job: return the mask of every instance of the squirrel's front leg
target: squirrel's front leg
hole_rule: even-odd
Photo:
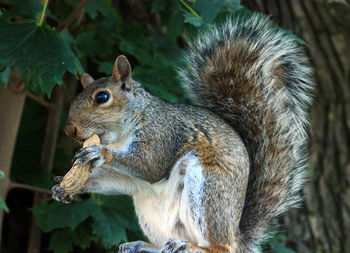
[[[75,164],[84,165],[90,162],[90,169],[92,172],[89,177],[83,188],[78,194],[89,192],[92,192],[106,194],[127,194],[133,191],[132,187],[123,187],[122,181],[127,181],[125,176],[118,173],[118,169],[104,168],[101,172],[101,166],[105,165],[110,163],[112,159],[112,153],[108,151],[106,146],[102,145],[92,145],[85,148],[80,149],[75,156],[76,160]],[[60,201],[64,203],[71,203],[73,199],[74,195],[67,194],[63,188],[59,184],[52,187],[52,196],[55,200]],[[63,179],[63,177],[55,177],[54,180],[60,184]]]
[[[91,162],[91,170],[104,164],[108,161],[108,156],[106,156],[106,147],[99,145],[93,145],[79,150],[75,156],[76,160],[76,164],[83,165],[87,164],[87,163]],[[64,189],[58,184],[52,187],[52,196],[54,200],[60,201],[67,204],[72,202],[74,195],[66,193]],[[85,186],[80,193],[91,192],[89,180]],[[60,176],[53,179],[60,184],[63,179],[64,178]],[[93,184],[96,185],[96,183]]]
[[[119,150],[115,148],[110,148],[104,145],[92,145],[79,150],[75,156],[77,164],[83,165],[89,163],[90,163],[91,174],[80,193],[92,192],[110,195],[117,195],[121,194],[132,195],[141,192],[152,192],[150,185],[150,183],[141,179],[134,177],[130,172],[129,164],[125,160],[130,160],[127,158],[134,155],[131,153],[126,154],[123,151],[119,152]]]

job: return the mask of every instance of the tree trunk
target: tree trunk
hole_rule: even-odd
[[[349,4],[335,3],[325,0],[260,0],[250,1],[246,0],[242,2],[249,8],[263,12],[269,15],[282,26],[294,32],[307,43],[306,49],[315,72],[314,76],[317,86],[315,92],[315,104],[312,115],[312,129],[311,136],[312,140],[311,155],[309,170],[310,175],[309,180],[305,187],[305,202],[303,208],[291,212],[281,221],[285,224],[283,228],[287,231],[291,246],[298,252],[349,252],[350,246],[350,197],[350,107],[349,101],[350,89],[350,9]]]
[[[11,165],[12,157],[14,150],[18,129],[24,105],[25,99],[25,88],[24,83],[20,80],[19,75],[17,71],[13,71],[12,73],[7,87],[4,86],[0,87],[0,169],[5,173],[5,177],[0,181],[0,197],[6,200],[6,197],[8,190],[10,182],[9,178]],[[1,238],[3,215],[3,211],[0,207],[0,246],[1,244]]]

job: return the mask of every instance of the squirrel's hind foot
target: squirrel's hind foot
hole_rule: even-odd
[[[173,238],[175,239],[170,239],[165,245],[161,251],[161,253],[202,253],[207,252],[207,251],[188,242]]]
[[[138,241],[121,244],[119,247],[119,253],[224,253],[230,251],[225,248],[208,248],[200,247],[196,245],[186,241],[180,240],[175,238],[169,240],[162,249],[160,249],[153,245],[142,241]]]
[[[155,246],[149,243],[147,243],[143,241],[133,241],[135,242],[130,242],[121,244],[119,247],[119,253],[161,253],[161,251]]]

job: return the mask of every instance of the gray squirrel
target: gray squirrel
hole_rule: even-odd
[[[140,84],[132,79],[130,65],[126,57],[120,56],[116,59],[112,76],[94,80],[88,73],[82,76],[83,90],[72,102],[65,132],[79,141],[83,141],[94,134],[98,134],[102,145],[94,145],[81,149],[75,156],[77,164],[91,164],[91,174],[82,191],[112,195],[125,194],[132,196],[141,228],[151,243],[139,241],[121,244],[119,251],[123,253],[148,252],[178,253],[183,252],[257,252],[269,222],[300,202],[300,191],[304,182],[304,170],[308,156],[308,129],[312,87],[311,71],[301,50],[287,33],[256,13],[250,17],[232,16],[221,25],[204,30],[190,44],[182,65],[178,70],[183,88],[196,105],[173,104],[160,100],[143,89]],[[53,187],[53,198],[68,203],[73,198],[57,185]]]

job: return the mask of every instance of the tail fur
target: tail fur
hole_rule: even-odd
[[[185,65],[179,72],[183,86],[191,98],[199,105],[207,108],[224,118],[239,132],[249,152],[251,163],[249,182],[246,194],[245,204],[240,223],[240,231],[242,235],[242,243],[253,252],[264,237],[264,232],[268,224],[272,219],[291,208],[297,206],[300,200],[300,193],[304,180],[304,170],[307,158],[309,109],[311,102],[312,81],[310,68],[306,65],[306,60],[293,38],[283,30],[271,24],[269,20],[261,15],[255,14],[249,17],[239,16],[229,18],[225,23],[220,26],[203,31],[190,45],[186,56]]]

